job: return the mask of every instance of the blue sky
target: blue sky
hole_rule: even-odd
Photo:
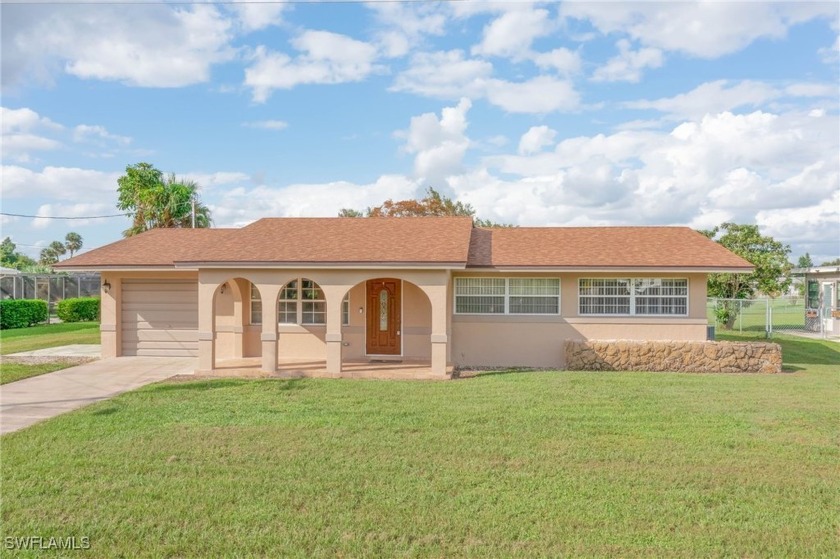
[[[83,217],[116,213],[116,181],[127,165],[142,161],[197,181],[217,227],[240,226],[265,216],[333,216],[343,207],[364,208],[386,200],[420,196],[428,185],[474,206],[481,217],[523,225],[629,225],[670,224],[706,228],[725,221],[759,224],[763,232],[792,245],[794,259],[808,250],[817,262],[840,256],[840,46],[837,2],[441,2],[148,4],[141,0],[123,3],[2,3],[2,211],[42,218],[2,217],[2,232],[34,258],[43,246],[73,230],[84,236],[87,250],[119,239],[127,218],[56,220],[55,216]]]

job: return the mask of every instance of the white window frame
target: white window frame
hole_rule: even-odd
[[[524,316],[547,317],[561,316],[562,312],[562,282],[561,278],[554,276],[545,277],[533,276],[524,277],[516,276],[509,277],[487,276],[459,276],[454,278],[453,287],[453,310],[454,314],[464,316]],[[514,313],[510,311],[510,301],[511,297],[555,297],[555,295],[511,295],[510,290],[510,280],[530,280],[528,279],[545,280],[553,280],[557,281],[557,313]],[[489,297],[503,297],[504,301],[504,307],[503,312],[497,313],[465,312],[458,312],[458,297]],[[458,293],[458,284],[459,280],[472,280],[474,279],[483,279],[504,280],[504,293],[496,295],[467,295]]]
[[[250,286],[250,325],[261,325],[264,310],[262,306],[261,295],[255,284],[251,283]],[[260,304],[260,321],[254,321],[254,304],[255,302]]]
[[[292,324],[311,326],[326,326],[326,299],[323,290],[317,282],[304,277],[298,277],[287,282],[281,289],[277,299],[277,315],[276,319],[280,325],[294,325]],[[324,303],[324,322],[307,322],[303,320],[304,315],[303,306],[304,302],[309,303]],[[295,322],[280,322],[281,308],[281,303],[295,303]],[[304,289],[312,289],[303,287],[303,281],[309,281],[320,291],[324,298],[314,299],[303,299],[303,293]],[[296,281],[296,299],[286,299],[281,297],[285,294],[287,286]]]
[[[350,304],[349,291],[345,296],[342,301],[342,326],[349,326],[350,322],[349,318],[350,314]]]
[[[579,277],[577,283],[577,294],[578,298],[577,307],[578,316],[593,317],[654,317],[654,318],[669,317],[682,318],[690,316],[690,280],[685,277]],[[685,281],[686,295],[677,295],[661,296],[659,297],[685,298],[685,313],[679,314],[666,314],[636,313],[636,296],[645,297],[645,295],[638,295],[636,288],[636,282],[640,280],[679,281]],[[632,286],[629,291],[629,313],[588,313],[582,312],[581,303],[583,299],[591,298],[606,297],[603,295],[581,295],[581,282],[587,280],[623,280],[631,282]]]

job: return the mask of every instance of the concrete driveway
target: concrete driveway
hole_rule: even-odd
[[[175,358],[157,357],[121,357],[101,360],[14,382],[0,386],[0,434],[13,432],[38,422],[142,386],[165,379],[178,374],[192,374],[197,365],[197,359],[188,357]]]

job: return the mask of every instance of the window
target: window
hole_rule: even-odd
[[[278,322],[282,324],[325,324],[326,314],[326,301],[322,290],[315,282],[305,279],[297,279],[291,281],[282,288],[278,297]],[[252,283],[251,288],[251,324],[262,324],[263,313],[261,297],[256,287]]]
[[[349,324],[350,303],[349,298],[349,292],[342,301],[342,326],[348,326]]]
[[[808,280],[807,285],[807,308],[815,309],[819,308],[819,304],[820,292],[819,282],[815,280]]]
[[[684,316],[688,314],[688,279],[633,278],[580,278],[579,283],[579,314],[584,315],[611,315],[658,316],[667,315]]]
[[[297,279],[291,281],[282,288],[279,295],[278,320],[280,324],[325,324],[325,309],[326,305],[324,293],[318,285],[311,280],[303,279]]]
[[[455,278],[455,314],[560,314],[560,278]]]
[[[257,325],[262,324],[262,306],[260,294],[258,290],[254,284],[251,284],[250,290],[251,312],[251,324]]]

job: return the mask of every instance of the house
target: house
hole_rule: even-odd
[[[265,218],[240,229],[156,229],[88,252],[58,264],[56,269],[100,271],[102,279],[102,356],[143,355],[197,356],[199,371],[211,371],[227,360],[253,358],[265,372],[274,372],[280,363],[301,360],[320,361],[329,375],[340,375],[346,364],[376,359],[422,363],[433,375],[445,376],[452,366],[518,366],[564,368],[563,340],[704,340],[706,336],[706,274],[713,272],[750,272],[752,265],[700,234],[686,227],[476,228],[468,217],[428,217],[420,218]]]
[[[807,329],[831,336],[840,335],[840,266],[819,266],[808,268],[797,268],[790,271],[794,275],[803,277],[805,286],[805,323]]]

